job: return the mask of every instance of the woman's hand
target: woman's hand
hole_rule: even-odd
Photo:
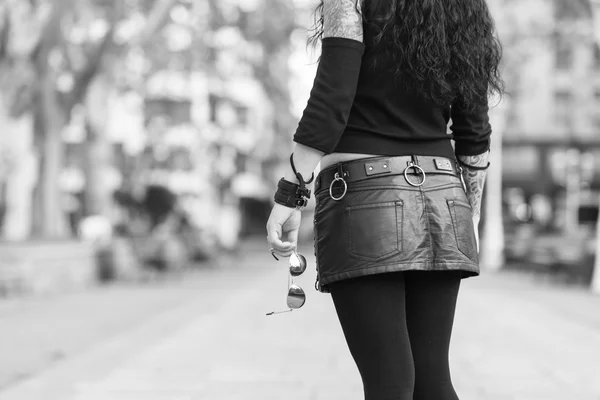
[[[288,257],[296,250],[301,219],[301,211],[297,209],[284,206],[279,204],[275,204],[271,212],[267,225],[267,238],[274,254],[284,257]]]
[[[301,218],[301,213],[299,209],[284,206],[276,203],[271,212],[267,225],[268,240],[270,244],[274,254],[284,257],[289,257],[296,250]],[[305,181],[310,180],[314,170],[324,154],[323,152],[301,144],[295,144],[294,149],[293,157],[297,171],[301,174]],[[284,179],[295,184],[299,184],[296,173],[292,169],[290,163],[284,174]]]

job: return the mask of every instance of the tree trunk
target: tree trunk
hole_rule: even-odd
[[[595,263],[593,272],[593,276],[591,288],[594,293],[600,294],[600,214],[597,223],[596,238]],[[594,35],[597,46],[600,46],[600,0],[593,0],[592,3],[594,30]]]
[[[509,117],[509,113],[513,104],[510,98],[504,98],[500,104],[490,110],[490,121],[494,131],[491,142],[490,157],[490,167],[488,171],[485,187],[485,191],[484,226],[481,244],[481,263],[483,267],[489,270],[500,270],[504,265],[504,250],[505,249],[502,201],[502,140],[503,134],[507,128],[507,120]]]
[[[60,238],[66,236],[67,221],[63,209],[62,194],[60,190],[60,174],[63,164],[63,144],[61,138],[61,132],[66,122],[66,113],[60,108],[55,87],[56,77],[54,71],[49,66],[49,57],[51,52],[60,41],[61,35],[61,19],[73,0],[65,1],[54,4],[42,31],[41,39],[34,57],[35,68],[38,74],[39,90],[39,97],[34,106],[37,144],[40,157],[40,175],[35,194],[35,209],[37,221],[34,223],[35,233],[45,238]]]
[[[85,215],[107,215],[111,195],[110,190],[106,187],[105,174],[111,163],[111,149],[106,133],[106,124],[108,116],[108,103],[111,84],[105,74],[100,74],[90,83],[85,101],[87,118],[87,134],[85,164],[84,168],[86,179],[86,184],[84,197],[85,205]]]
[[[591,285],[591,289],[595,294],[600,294],[600,214],[597,222],[596,239],[596,250],[595,260],[592,279]],[[600,203],[599,206],[600,209]]]
[[[491,166],[488,171],[485,192],[485,203],[484,226],[482,238],[481,257],[481,265],[488,270],[495,271],[501,269],[504,265],[504,230],[503,221],[502,198],[502,139],[503,127],[499,126],[501,124],[495,124],[494,127],[495,132],[492,141],[490,156],[490,160]]]
[[[62,194],[60,188],[60,174],[63,164],[63,144],[61,136],[61,132],[65,124],[63,112],[58,105],[55,93],[53,77],[47,72],[41,78],[41,100],[40,104],[44,123],[45,132],[42,144],[43,155],[41,165],[40,187],[42,219],[40,234],[46,238],[58,238],[65,237],[67,233],[66,217],[63,208]]]
[[[111,152],[110,143],[107,139],[104,131],[98,130],[90,125],[88,128],[88,139],[85,144],[85,162],[84,169],[86,185],[84,191],[84,215],[88,216],[93,215],[108,215],[110,199],[112,193],[106,185],[105,179],[107,168],[109,168],[111,163]]]
[[[6,179],[6,213],[4,217],[2,236],[5,240],[14,241],[25,240],[30,236],[32,225],[32,198],[38,170],[37,159],[32,148],[33,123],[31,115],[25,115],[19,118],[12,118],[8,115],[1,115],[0,120],[1,131],[6,135],[4,140],[8,140],[8,150],[14,158],[14,164]]]

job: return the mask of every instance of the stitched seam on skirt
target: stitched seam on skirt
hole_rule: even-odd
[[[424,188],[422,189],[424,193],[427,193],[441,191],[448,189],[455,188],[462,188],[462,186],[461,185],[453,184],[451,185],[438,186],[429,188]]]
[[[346,193],[351,193],[363,191],[378,190],[390,190],[413,191],[419,191],[419,189],[413,188],[411,186],[393,185],[384,185],[380,184],[376,185],[372,185],[359,186],[357,187],[352,185],[350,182]],[[326,187],[321,188],[314,192],[315,198],[319,197],[323,194],[329,194],[329,186],[324,186]]]
[[[354,191],[365,190],[380,189],[384,189],[401,190],[407,192],[419,192],[421,191],[426,193],[444,190],[454,188],[463,188],[462,184],[454,183],[446,184],[448,183],[435,186],[418,189],[411,186],[393,185],[387,185],[387,187],[383,187],[380,185],[372,187],[368,186],[355,187],[348,190],[349,193]],[[314,192],[314,197],[320,196],[324,192],[329,193],[329,187],[324,187]]]
[[[383,190],[400,190],[404,192],[417,192],[420,190],[409,187],[399,186],[397,185],[392,187],[386,188],[377,187],[373,188],[367,186],[359,188],[354,188],[354,190],[349,189],[347,193],[350,193],[359,191],[378,190],[378,189]],[[325,192],[329,195],[329,188],[324,188],[326,189],[318,189],[320,190],[314,193],[315,197],[320,196]],[[326,197],[328,196],[323,196]]]
[[[431,226],[429,216],[429,207],[426,201],[425,194],[425,193],[420,186],[421,190],[421,198],[423,202],[423,210],[426,217],[427,224],[427,228],[429,243],[431,258],[429,258],[430,262],[435,263],[434,255],[435,255],[434,249],[433,246],[433,239],[431,230]]]
[[[359,268],[346,271],[331,273],[333,274],[322,274],[321,277],[323,280],[340,275],[345,274],[365,271],[371,269],[375,269],[384,267],[403,266],[409,265],[420,266],[441,266],[446,265],[450,266],[459,265],[464,266],[464,268],[456,269],[451,270],[462,271],[475,272],[479,273],[479,267],[476,263],[460,262],[430,262],[426,263],[420,262],[416,263],[412,262],[395,262],[396,263],[370,265],[366,267]],[[429,269],[425,269],[428,271],[433,271],[435,270]],[[423,270],[421,269],[412,269],[415,270]]]

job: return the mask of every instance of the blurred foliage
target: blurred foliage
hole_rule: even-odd
[[[104,72],[110,72],[118,84],[142,90],[145,80],[155,71],[165,69],[179,71],[198,69],[217,71],[215,67],[219,52],[228,49],[240,61],[252,68],[252,73],[274,97],[274,102],[285,101],[287,97],[285,57],[280,57],[289,47],[290,36],[295,27],[293,4],[283,0],[241,1],[208,0],[202,1],[180,0],[65,0],[61,1],[41,0],[6,0],[0,7],[0,88],[8,101],[12,115],[17,116],[33,109],[35,95],[40,89],[41,76],[50,75],[61,107],[66,113],[81,100],[91,79],[102,68]]]
[[[148,94],[148,85],[154,75],[163,71],[186,74],[199,69],[212,79],[226,80],[231,73],[248,76],[260,83],[272,103],[275,131],[288,135],[294,122],[290,113],[288,86],[289,81],[288,64],[291,33],[297,28],[292,3],[286,0],[4,0],[0,5],[0,105],[14,118],[29,114],[34,116],[36,145],[41,156],[40,215],[44,216],[59,208],[60,200],[57,177],[64,163],[62,132],[71,119],[75,105],[86,103],[86,95],[97,76],[102,75],[102,85],[108,85],[121,91],[133,91],[144,97]],[[40,230],[50,232],[56,221],[47,219]],[[88,138],[101,133],[92,130],[87,133]],[[234,69],[221,68],[224,63]]]
[[[49,76],[58,101],[67,118],[72,107],[81,101],[91,80],[99,71],[110,73],[118,85],[143,91],[145,82],[154,71],[166,69],[184,71],[198,68],[219,74],[218,63],[219,54],[225,49],[240,63],[251,68],[253,74],[262,84],[278,108],[289,104],[286,68],[290,36],[296,28],[294,2],[283,0],[79,0],[4,0],[0,6],[0,87],[12,116],[18,116],[33,110],[36,95],[41,89],[41,77]],[[506,32],[502,39],[507,49],[506,65],[519,65],[518,59],[525,57],[527,52],[517,50],[528,46],[518,46],[528,34],[557,36],[557,30],[533,21],[523,21],[518,10],[529,2],[511,0],[502,2],[502,8],[515,10],[507,21]],[[591,14],[589,0],[555,0],[556,17],[571,19]],[[281,118],[282,129],[289,128]]]

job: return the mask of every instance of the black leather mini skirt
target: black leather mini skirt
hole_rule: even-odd
[[[341,280],[367,275],[409,270],[460,270],[463,278],[479,275],[478,257],[471,208],[455,161],[441,157],[404,156],[400,157],[373,157],[336,164],[321,171],[315,180],[316,206],[314,224],[315,254],[317,262],[317,276],[316,289],[322,292],[329,292],[328,284]]]

